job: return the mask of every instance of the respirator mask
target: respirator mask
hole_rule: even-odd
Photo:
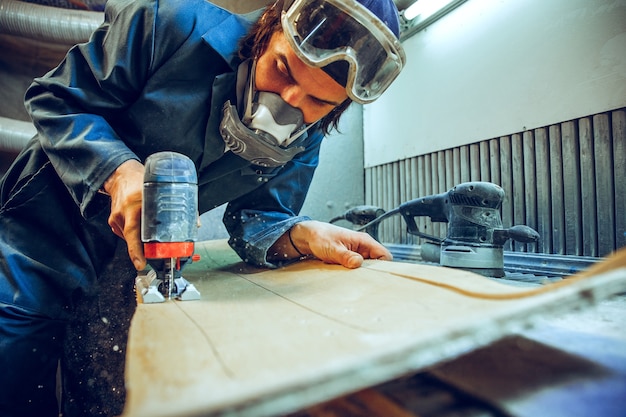
[[[285,102],[280,95],[269,92],[255,92],[254,85],[255,63],[244,62],[240,65],[237,76],[238,96],[242,102],[242,116],[240,120],[238,108],[229,101],[224,104],[222,121],[220,125],[220,133],[229,150],[256,165],[263,167],[277,167],[282,166],[292,159],[297,154],[303,151],[305,147],[295,146],[290,148],[286,147],[303,134],[309,128],[304,125],[304,117],[301,111]],[[243,94],[239,94],[242,84],[246,85]]]

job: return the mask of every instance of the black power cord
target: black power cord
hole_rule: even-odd
[[[378,222],[374,222],[375,219],[385,215],[385,210],[377,206],[365,205],[359,205],[348,210],[340,216],[335,217],[328,222],[333,223],[341,220],[345,220],[357,226],[363,226],[356,230],[364,230],[378,241]]]

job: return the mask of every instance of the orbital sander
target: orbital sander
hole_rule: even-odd
[[[509,239],[524,243],[533,243],[539,239],[538,233],[528,226],[518,225],[508,228],[503,227],[500,210],[504,196],[504,190],[496,184],[488,182],[466,182],[458,185],[443,193],[411,200],[384,214],[358,230],[372,230],[372,226],[393,215],[401,214],[407,225],[407,232],[428,240],[421,246],[421,256],[424,261],[437,263],[444,266],[464,269],[491,277],[505,277],[503,246]],[[415,218],[427,216],[434,222],[448,222],[447,236],[443,239],[420,232]]]

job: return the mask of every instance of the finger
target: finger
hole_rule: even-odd
[[[364,240],[360,241],[357,248],[353,248],[361,254],[365,258],[372,259],[385,260],[389,261],[393,259],[393,255],[391,253],[387,248],[367,234],[365,234]]]
[[[339,253],[339,258],[338,263],[347,268],[352,269],[359,268],[362,264],[364,259],[362,255],[356,252],[345,249]]]
[[[141,239],[141,232],[139,218],[139,213],[129,218],[129,219],[124,230],[124,238],[127,244],[129,256],[135,267],[138,271],[144,269],[146,265],[146,261],[143,250],[143,243]]]
[[[371,259],[384,260],[389,261],[393,260],[393,256],[390,251],[386,248],[384,246],[380,245],[373,248],[370,252],[369,256]]]
[[[142,242],[136,239],[127,239],[128,254],[136,270],[140,271],[144,269],[147,265],[147,261],[144,255]]]
[[[112,215],[108,220],[108,223],[111,228],[112,232],[119,237],[124,238],[122,228]]]

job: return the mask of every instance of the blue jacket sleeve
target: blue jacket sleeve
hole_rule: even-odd
[[[259,266],[276,267],[276,264],[267,261],[267,253],[270,247],[289,229],[298,222],[311,219],[308,217],[299,215],[319,160],[319,153],[323,135],[319,130],[310,135],[311,142],[306,149],[283,167],[279,173],[265,184],[244,196],[230,202],[226,209],[224,216],[224,223],[230,235],[229,244],[245,262]]]
[[[111,2],[111,7],[107,6],[104,23],[93,33],[89,42],[75,46],[70,50],[61,64],[43,77],[36,79],[26,92],[26,106],[37,129],[40,142],[46,154],[84,216],[89,217],[90,203],[104,182],[117,167],[126,160],[138,158],[120,138],[107,121],[107,116],[111,117],[135,100],[145,81],[152,58],[153,28],[155,5],[148,2]]]

